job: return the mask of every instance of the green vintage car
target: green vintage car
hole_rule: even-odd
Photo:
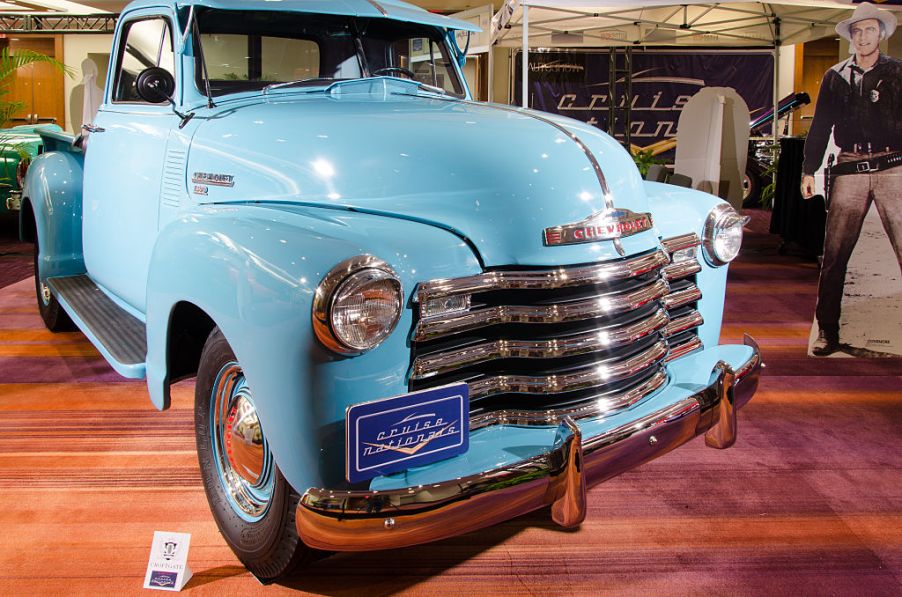
[[[40,153],[42,145],[41,137],[37,134],[36,129],[61,131],[60,126],[53,124],[41,124],[39,125],[23,125],[5,129],[0,129],[0,214],[19,209],[21,194],[21,185],[29,162]]]

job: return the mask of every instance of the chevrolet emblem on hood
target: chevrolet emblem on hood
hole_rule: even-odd
[[[634,235],[653,228],[651,213],[638,214],[626,209],[614,208],[598,212],[579,222],[544,229],[544,245],[549,246],[578,244],[609,240],[615,240]]]

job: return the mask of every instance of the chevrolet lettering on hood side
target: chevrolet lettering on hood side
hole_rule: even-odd
[[[173,382],[194,377],[196,449],[209,506],[226,543],[257,578],[270,582],[331,552],[389,549],[441,540],[547,507],[556,524],[572,528],[584,521],[588,487],[657,457],[701,435],[708,446],[727,449],[737,439],[737,412],[756,391],[761,355],[750,337],[741,345],[719,344],[727,268],[740,249],[744,219],[724,202],[701,192],[642,181],[629,154],[615,140],[587,124],[531,110],[473,101],[460,71],[465,58],[456,40],[475,27],[395,0],[187,0],[139,0],[126,7],[116,27],[110,74],[97,117],[78,137],[43,129],[44,152],[29,167],[22,192],[21,231],[36,246],[36,305],[49,330],[79,328],[120,375],[146,380],[152,404],[166,410]]]

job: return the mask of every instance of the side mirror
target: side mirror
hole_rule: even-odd
[[[139,97],[145,101],[156,104],[167,103],[172,103],[172,96],[175,91],[175,81],[173,75],[165,69],[158,67],[151,67],[140,72],[136,80],[136,90]]]

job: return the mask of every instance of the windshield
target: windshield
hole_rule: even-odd
[[[261,90],[268,85],[293,82],[299,86],[328,84],[334,81],[376,76],[408,78],[441,89],[454,96],[464,97],[464,90],[441,32],[436,27],[389,20],[291,12],[259,11],[205,10],[197,15],[200,40],[213,95],[218,96],[243,91]],[[203,72],[198,58],[196,68],[198,89],[204,91]]]

